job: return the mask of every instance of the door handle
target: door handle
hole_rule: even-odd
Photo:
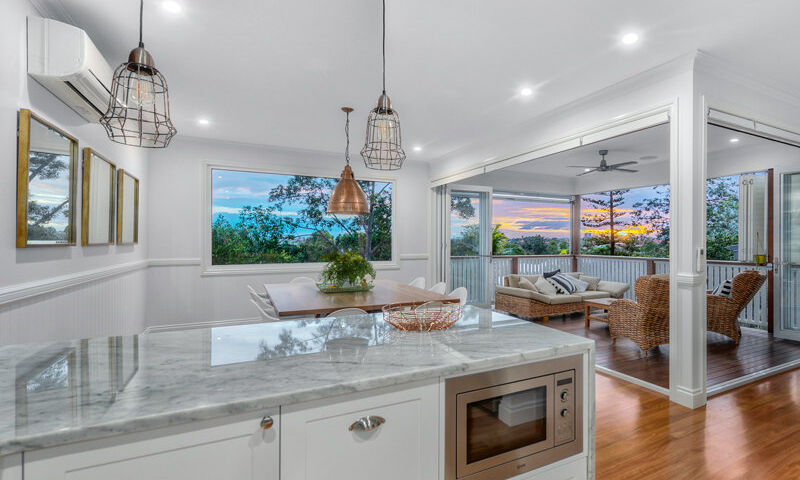
[[[349,426],[348,431],[357,431],[362,432],[375,430],[387,421],[384,418],[379,416],[366,416],[357,420]]]

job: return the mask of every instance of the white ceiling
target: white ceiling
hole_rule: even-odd
[[[581,169],[568,167],[573,165],[598,166],[601,158],[598,151],[604,148],[610,152],[606,155],[607,164],[612,164],[635,161],[639,163],[624,168],[641,170],[655,163],[667,161],[669,157],[669,125],[665,124],[577,148],[509,167],[503,170],[530,174],[545,173],[550,176],[573,177],[583,172]],[[627,172],[593,172],[584,176],[613,175],[627,175]]]
[[[795,0],[770,0],[768,8],[763,0],[676,0],[653,2],[626,0],[566,0],[549,2],[525,0],[387,0],[387,88],[402,121],[404,143],[409,159],[432,160],[454,150],[463,148],[562,105],[698,48],[800,93],[800,63],[795,61],[800,32],[796,27],[800,4]],[[184,7],[181,14],[168,14],[160,6],[161,0],[145,0],[145,43],[169,82],[173,116],[180,135],[314,150],[341,151],[344,145],[342,105],[354,106],[352,134],[356,147],[361,141],[365,117],[380,92],[380,0],[309,1],[243,0],[178,0]],[[35,0],[52,12],[66,11],[70,21],[87,31],[113,67],[122,62],[137,42],[138,0]],[[640,33],[642,39],[634,48],[621,46],[619,36],[628,30]],[[517,93],[522,86],[534,87],[534,95],[522,100]],[[212,120],[205,128],[194,122],[202,116]],[[421,153],[412,151],[413,144],[423,146]]]

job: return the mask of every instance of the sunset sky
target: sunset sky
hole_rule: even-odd
[[[570,210],[568,205],[555,203],[533,202],[505,199],[493,199],[493,224],[500,224],[500,230],[510,238],[516,238],[537,235],[554,238],[568,238],[570,230]],[[655,195],[654,187],[644,187],[630,190],[625,196],[625,200],[620,209],[626,212],[633,212],[633,204]],[[632,234],[645,234],[650,230],[646,227],[641,227],[621,231],[621,235]],[[598,211],[584,200],[582,204],[582,213],[591,214]],[[582,235],[588,233],[592,234],[601,233],[600,230],[581,228]],[[630,219],[626,216],[619,220],[624,223]]]
[[[541,235],[545,237],[568,238],[570,231],[570,210],[569,205],[537,202],[533,202],[504,199],[493,199],[493,224],[500,224],[500,230],[510,238],[514,238],[537,235]]]

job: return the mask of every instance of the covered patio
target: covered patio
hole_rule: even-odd
[[[634,285],[641,277],[669,274],[669,192],[660,201],[666,213],[661,216],[663,235],[655,241],[662,257],[641,256],[641,252],[625,251],[619,238],[618,251],[624,255],[587,253],[586,245],[598,245],[589,235],[582,214],[582,198],[598,191],[607,196],[613,189],[649,189],[668,184],[666,129],[661,125],[547,157],[512,168],[470,178],[462,190],[454,185],[451,196],[460,195],[460,204],[452,203],[454,212],[470,201],[481,231],[488,222],[491,228],[474,237],[476,254],[467,254],[469,239],[464,233],[459,239],[451,232],[453,244],[449,261],[450,285],[466,287],[472,302],[495,306],[495,290],[510,275],[537,275],[558,270],[629,285],[622,297],[637,302]],[[787,165],[795,159],[797,148],[712,125],[709,129],[708,214],[708,243],[711,250],[715,225],[732,224],[736,237],[727,244],[718,242],[713,245],[717,257],[727,255],[733,260],[704,259],[705,287],[709,295],[742,272],[756,271],[764,281],[751,289],[752,297],[733,320],[742,332],[740,342],[708,329],[706,386],[709,394],[719,393],[759,377],[800,366],[800,342],[784,332],[796,322],[797,306],[796,286],[800,283],[800,266],[777,262],[778,252],[793,245],[790,238],[779,239],[790,232],[791,226],[781,224],[780,184]],[[529,319],[597,341],[597,368],[668,394],[670,348],[666,341],[644,353],[632,340],[619,337],[614,344],[606,321],[585,321],[585,314],[576,309],[554,308],[552,315],[542,316],[512,312]],[[548,204],[550,209],[558,209],[567,238],[543,238],[559,254],[512,254],[496,251],[494,236],[501,222],[492,213],[492,206],[506,200]],[[623,166],[633,171],[598,173],[587,168],[576,176],[572,164],[589,165],[598,148],[615,153],[615,161],[633,160]],[[738,192],[732,218],[716,219],[720,212],[715,206],[724,200],[715,195],[716,179],[730,182],[728,188]],[[492,242],[492,252],[481,255],[480,244]],[[516,221],[534,223],[535,213]],[[764,254],[764,263],[752,261],[757,254]],[[668,310],[669,296],[663,296],[663,308]],[[615,214],[605,214],[613,221]],[[783,328],[784,335],[774,335]],[[520,187],[531,185],[525,192]]]

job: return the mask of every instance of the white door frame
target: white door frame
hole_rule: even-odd
[[[773,302],[776,308],[774,316],[774,337],[800,341],[800,331],[794,330],[785,330],[782,328],[783,324],[783,294],[784,276],[789,265],[785,260],[784,256],[784,250],[785,246],[784,241],[784,214],[783,210],[784,200],[784,176],[789,175],[796,174],[800,175],[800,170],[790,169],[775,169],[774,173],[778,181],[773,183],[777,186],[775,194],[776,205],[774,205],[774,211],[778,220],[775,225],[778,238],[776,253],[773,257],[775,285],[774,298]]]

